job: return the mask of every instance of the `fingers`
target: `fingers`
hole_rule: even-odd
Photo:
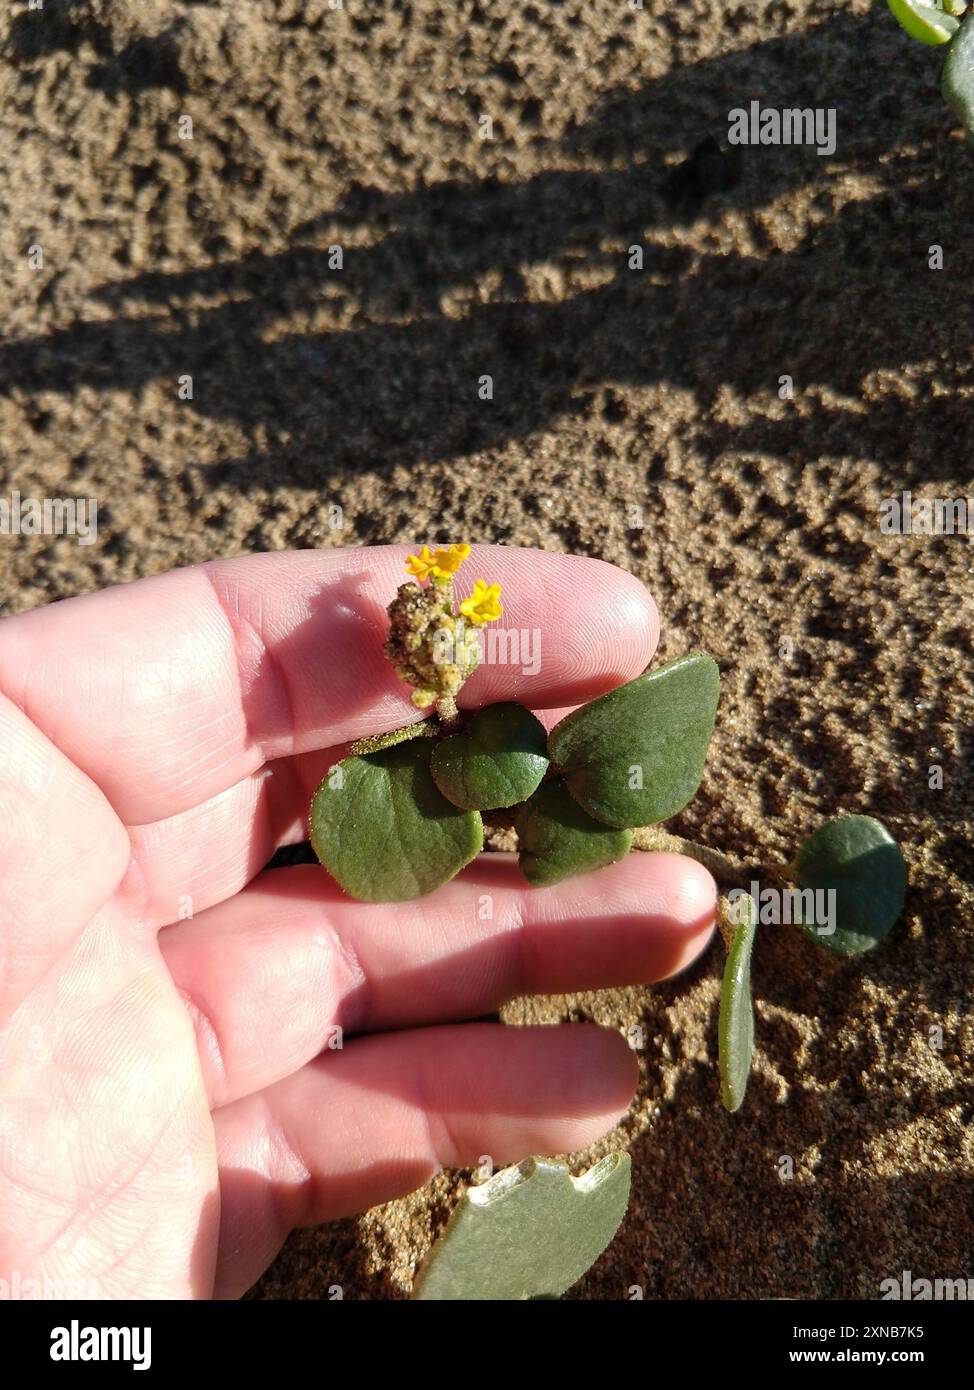
[[[334,762],[343,755],[343,750],[323,750],[274,761],[201,805],[155,823],[128,828],[134,863],[139,869],[125,884],[132,900],[122,904],[154,928],[194,915],[236,894],[260,872],[280,846],[306,840],[308,808],[313,792]]]
[[[292,1228],[338,1218],[413,1191],[442,1167],[473,1166],[486,1155],[499,1167],[534,1154],[559,1154],[583,1149],[610,1130],[632,1100],[638,1075],[635,1058],[620,1034],[590,1026],[512,1029],[486,1024],[432,1029],[353,1040],[340,1051],[331,1051],[276,1086],[218,1111],[214,1117],[221,1182],[221,1227],[216,1296],[235,1297],[243,1293],[269,1264]]]
[[[510,855],[487,854],[434,894],[415,902],[374,905],[350,901],[315,865],[269,871],[235,899],[159,934],[162,955],[194,1018],[205,1085],[213,1106],[225,1104],[288,1075],[320,1052],[339,1029],[348,1034],[478,1017],[520,994],[573,992],[660,980],[683,968],[702,951],[712,932],[716,893],[712,878],[699,864],[676,855],[633,853],[618,864],[547,889],[529,888]]]
[[[0,690],[5,691],[70,759],[100,786],[126,825],[146,824],[178,814],[228,789],[274,758],[340,743],[415,719],[418,714],[383,653],[387,605],[405,578],[406,546],[357,550],[285,552],[249,556],[173,572],[15,616],[0,622]],[[641,672],[655,649],[659,623],[653,601],[636,579],[598,560],[502,547],[476,547],[457,583],[464,596],[478,576],[502,582],[505,606],[502,627],[530,634],[518,664],[485,664],[464,687],[465,704],[516,698],[539,707],[584,701]]]
[[[0,994],[0,1019],[10,1016],[25,994],[50,967],[124,878],[131,852],[125,831],[99,789],[71,764],[12,702],[0,695]]]

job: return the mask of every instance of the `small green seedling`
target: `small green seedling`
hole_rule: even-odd
[[[455,545],[408,558],[411,575],[390,605],[386,654],[413,692],[414,705],[435,710],[427,719],[355,744],[315,791],[309,816],[311,842],[322,863],[351,897],[374,902],[408,900],[431,892],[457,874],[484,847],[484,814],[517,833],[520,872],[538,890],[620,860],[632,849],[677,851],[701,861],[730,892],[719,903],[719,920],[729,951],[720,1004],[718,1054],[723,1104],[733,1112],[743,1101],[754,1045],[749,963],[757,929],[770,923],[798,925],[816,945],[840,957],[856,956],[877,945],[903,912],[907,867],[887,829],[870,817],[853,814],[828,821],[801,845],[791,870],[774,867],[749,870],[718,852],[665,832],[659,825],[686,807],[700,785],[719,703],[719,670],[711,656],[696,651],[651,670],[567,715],[548,733],[530,710],[510,701],[460,715],[456,694],[480,661],[479,628],[501,617],[500,586],[477,579],[471,596],[457,605],[452,581],[471,547]]]
[[[888,6],[904,30],[924,45],[938,47],[947,45],[947,57],[942,71],[941,84],[945,98],[955,111],[969,134],[974,135],[974,12],[965,15],[968,0],[941,0],[937,3],[925,3],[921,0],[887,0]]]
[[[853,957],[870,950],[886,937],[902,913],[907,883],[906,865],[898,846],[881,823],[866,815],[839,816],[825,823],[803,843],[790,870],[773,869],[756,870],[750,886],[758,891],[757,897],[738,888],[719,903],[721,927],[729,946],[721,992],[718,1033],[718,1056],[723,1104],[732,1113],[742,1105],[751,1066],[754,1030],[750,983],[751,955],[758,924],[797,924],[816,945],[839,957]],[[761,879],[770,884],[761,890]]]

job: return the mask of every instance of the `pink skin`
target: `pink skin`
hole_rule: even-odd
[[[277,846],[303,839],[309,792],[350,740],[419,717],[382,655],[384,607],[404,577],[404,546],[360,550],[264,554],[187,569],[5,619],[0,630],[0,1278],[94,1281],[98,1297],[237,1297],[261,1274],[292,1228],[346,1215],[412,1190],[441,1168],[580,1150],[607,1132],[631,1103],[637,1062],[619,1032],[588,1026],[531,1029],[468,1023],[516,994],[565,992],[660,980],[683,968],[705,948],[714,924],[715,884],[699,865],[677,856],[643,854],[543,891],[527,887],[510,856],[483,856],[438,893],[408,904],[352,903],[318,867],[260,871]],[[530,677],[505,664],[481,668],[463,689],[461,706],[517,698],[550,717],[642,672],[658,643],[658,612],[635,579],[600,561],[509,548],[476,547],[456,586],[463,597],[478,576],[503,584],[504,626],[542,630],[541,671]],[[341,1050],[326,1047],[336,1025],[345,1033]]]

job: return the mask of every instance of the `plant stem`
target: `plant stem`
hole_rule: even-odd
[[[459,711],[455,698],[451,696],[444,696],[435,702],[435,711],[445,733],[452,733],[459,723]]]
[[[767,865],[750,865],[734,859],[708,846],[699,844],[668,832],[656,825],[634,829],[633,834],[633,847],[643,851],[660,851],[678,853],[694,859],[709,870],[718,883],[732,887],[749,888],[753,880],[780,881],[786,878],[787,872],[785,866]]]
[[[633,847],[642,851],[670,852],[681,854],[694,859],[704,865],[719,882],[733,886],[747,887],[753,876],[751,868],[707,846],[698,844],[668,832],[656,825],[634,829],[633,834]]]
[[[720,932],[726,951],[730,951],[737,928],[740,924],[736,919],[737,914],[734,907],[725,895],[719,895],[716,912],[716,923]]]

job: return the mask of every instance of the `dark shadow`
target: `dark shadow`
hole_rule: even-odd
[[[76,55],[84,42],[89,42],[101,57],[110,58],[113,52],[112,32],[110,24],[102,23],[90,14],[86,0],[46,0],[42,9],[23,9],[11,20],[7,48],[10,58],[19,63],[28,64],[55,52],[63,52]]]
[[[927,270],[927,247],[941,238],[943,189],[974,202],[974,163],[959,141],[943,139],[946,118],[934,78],[885,13],[864,17],[837,14],[817,28],[675,70],[637,92],[610,98],[591,122],[550,147],[553,162],[595,153],[612,166],[599,171],[556,167],[520,184],[450,182],[398,195],[353,185],[341,205],[297,232],[291,249],[174,273],[150,273],[104,285],[96,294],[117,316],[9,343],[0,350],[0,378],[22,395],[88,388],[137,391],[148,382],[171,381],[174,408],[232,420],[272,442],[213,468],[226,485],[320,485],[324,472],[393,469],[498,446],[588,410],[607,384],[664,385],[693,394],[705,419],[708,452],[771,452],[797,471],[809,457],[878,458],[902,484],[969,471],[964,451],[971,338],[965,288],[974,267],[968,245],[948,247],[947,270]],[[839,129],[838,164],[875,175],[876,195],[833,211],[831,162],[808,149],[746,148],[734,152],[734,178],[710,167],[730,109],[758,87],[764,104],[820,103],[822,70]],[[773,254],[697,253],[668,241],[673,227],[717,204],[753,214],[786,191],[818,187],[821,216],[793,248]],[[861,408],[864,377],[937,359],[940,388],[925,398],[895,394]],[[528,300],[523,267],[539,261],[569,273],[581,263],[602,273],[599,286],[549,301]],[[171,85],[179,75],[158,43],[137,62],[112,59],[103,81]],[[743,425],[713,419],[714,405],[726,390],[767,400],[767,409]],[[811,414],[804,419],[776,394],[788,368]],[[277,329],[296,316],[335,324],[319,331]],[[643,246],[643,270],[629,269],[627,247]],[[192,400],[177,401],[177,381],[192,376]],[[696,150],[683,181],[674,163],[688,149]],[[478,399],[483,375],[493,378],[493,400]],[[343,247],[344,267],[335,269],[330,245]]]
[[[123,91],[134,97],[149,89],[164,88],[184,96],[188,88],[187,78],[181,66],[179,50],[172,30],[157,36],[135,39],[124,48],[90,72],[87,78],[87,86],[93,90],[101,91],[114,99]]]

